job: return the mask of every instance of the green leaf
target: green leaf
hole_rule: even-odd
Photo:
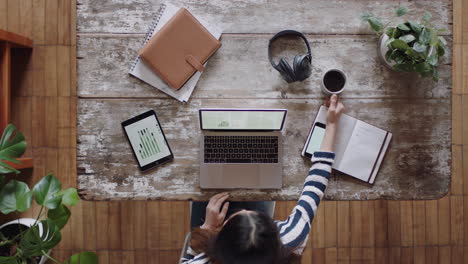
[[[395,55],[394,57],[394,61],[398,64],[405,64],[406,62],[406,57],[404,56],[399,55]]]
[[[71,215],[71,213],[69,209],[65,206],[61,204],[57,207],[58,208],[48,210],[47,217],[56,225],[61,229],[66,225]]]
[[[361,20],[366,21],[364,22],[368,22],[369,18],[374,17],[373,13],[369,12],[366,12],[361,15]]]
[[[394,38],[391,38],[387,39],[387,40],[384,44],[385,46],[391,48],[390,44],[395,40]]]
[[[419,42],[421,42],[423,44],[429,44],[429,43],[431,39],[431,33],[428,29],[424,27],[422,30],[420,35],[419,36]]]
[[[440,57],[444,56],[445,52],[446,52],[446,48],[447,42],[444,37],[440,36],[438,38],[438,42],[436,46],[438,56]]]
[[[432,16],[433,15],[429,12],[425,12],[422,18],[423,21],[428,22],[431,20]]]
[[[398,17],[400,17],[404,15],[408,12],[408,8],[404,6],[401,6],[397,8],[395,12]]]
[[[0,175],[0,190],[5,186],[6,182],[6,177],[4,175]]]
[[[0,174],[7,174],[13,172],[17,174],[21,172],[17,170],[12,167],[6,163],[4,161],[0,160]]]
[[[59,193],[61,190],[61,184],[51,173],[41,179],[33,188],[33,191],[36,202],[40,205],[42,205],[50,209],[56,208],[61,202],[62,197]]]
[[[447,42],[443,36],[439,36],[438,38],[440,42],[444,45],[447,45]]]
[[[436,48],[437,49],[437,53],[439,57],[442,57],[445,53],[445,45],[440,42],[439,43]]]
[[[400,24],[396,27],[399,29],[403,31],[410,31],[410,28],[406,25],[402,23],[403,24]]]
[[[395,40],[391,43],[392,47],[397,49],[405,51],[405,50],[409,48],[408,44],[402,40],[398,39]]]
[[[401,36],[402,35],[400,30],[396,28],[392,27],[389,27],[386,31],[387,36],[389,36],[389,38],[397,38]]]
[[[422,73],[431,71],[431,67],[428,63],[424,62],[423,63],[419,63],[415,65],[414,66],[414,70],[417,72]]]
[[[392,54],[390,56],[391,60],[392,60],[398,64],[403,64],[405,62],[406,58],[406,57],[405,53],[399,50],[395,49],[394,49]]]
[[[3,214],[7,214],[16,211],[23,212],[30,208],[32,199],[32,194],[29,188],[26,183],[14,180],[12,180],[2,188],[0,192],[0,210]]]
[[[67,205],[70,206],[75,206],[78,202],[80,199],[77,190],[74,188],[69,188],[63,191],[62,192],[63,196],[62,199],[62,203]]]
[[[368,20],[368,22],[370,25],[376,32],[381,33],[384,27],[383,23],[378,18],[374,17],[369,17]]]
[[[34,225],[27,230],[20,241],[19,246],[23,254],[26,258],[30,258],[36,256],[43,256],[42,250],[46,252],[58,245],[61,240],[61,235],[59,227],[53,223],[54,222],[48,219],[46,220],[41,220],[38,224]],[[42,233],[40,233],[39,224],[42,228]]]
[[[6,160],[18,163],[14,158],[20,157],[25,151],[27,145],[24,137],[22,133],[17,130],[15,134],[16,127],[10,123],[5,129],[2,136],[0,140],[0,160]],[[2,162],[0,165],[0,173],[8,173],[13,172],[18,173],[20,172],[16,170]]]
[[[436,46],[439,41],[437,33],[433,30],[432,29],[428,29],[430,33],[430,45],[432,46]]]
[[[0,263],[3,264],[23,264],[22,260],[15,256],[10,256],[6,257],[4,256],[0,256]]]
[[[425,52],[427,48],[427,46],[418,42],[416,42],[414,43],[412,48],[417,52]]]
[[[403,36],[402,36],[398,39],[405,41],[403,42],[409,43],[415,40],[416,39],[412,34],[408,34]]]
[[[63,264],[98,264],[98,256],[93,252],[85,252],[78,253],[71,256],[70,260],[67,261]]]
[[[433,52],[426,60],[426,61],[429,65],[436,66],[438,65],[438,58],[437,53]]]
[[[393,52],[394,51],[389,49],[386,53],[385,55],[385,59],[388,61],[391,61],[391,57]]]
[[[413,65],[411,64],[396,64],[392,67],[397,71],[402,71],[409,72],[413,71]]]
[[[432,74],[432,76],[433,80],[437,82],[439,80],[438,71],[436,67],[433,67]]]
[[[412,30],[417,33],[420,33],[422,29],[422,25],[419,24],[419,23],[411,21],[408,21],[409,24]]]
[[[419,73],[421,77],[425,78],[430,77],[434,74],[433,73],[432,68],[431,70],[422,72]]]
[[[24,153],[26,145],[25,146],[24,144],[24,148],[19,147],[15,148],[10,148],[18,144],[24,143],[25,144],[25,139],[22,133],[18,131],[17,131],[15,135],[14,134],[14,133],[16,129],[15,125],[9,124],[5,129],[2,136],[0,140],[0,153],[2,154],[6,154],[6,156],[14,157],[18,157],[22,155]]]
[[[420,53],[419,53],[415,51],[413,50],[415,49],[407,49],[405,52],[405,54],[412,58],[413,60],[417,60],[421,59],[421,57]]]
[[[394,34],[395,28],[390,27],[388,28],[387,29],[385,34],[390,38],[392,38],[393,34]]]

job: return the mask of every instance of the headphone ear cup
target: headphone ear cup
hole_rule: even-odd
[[[297,81],[302,81],[309,77],[311,73],[311,67],[310,62],[308,58],[308,54],[304,55],[299,55],[295,56],[293,64],[294,72]]]
[[[279,68],[280,67],[283,74],[283,78],[289,83],[296,81],[294,71],[290,66],[287,61],[283,58],[281,58],[278,64]]]

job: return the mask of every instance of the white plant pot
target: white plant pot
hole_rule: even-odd
[[[6,223],[0,226],[0,230],[7,226],[16,224],[20,224],[26,226],[26,227],[30,227],[34,224],[36,220],[31,218],[19,218],[21,219],[14,220]],[[48,259],[44,256],[42,256],[40,260],[39,264],[45,264],[47,260]],[[39,234],[42,235],[42,225],[39,225]],[[50,254],[50,251],[47,253]]]
[[[394,70],[393,67],[396,63],[392,61],[393,62],[387,61],[387,59],[385,57],[386,52],[389,50],[387,46],[385,44],[386,42],[389,38],[384,32],[379,39],[378,52],[379,58],[382,63],[383,64],[388,68],[392,70]],[[435,51],[434,47],[431,47],[429,51],[429,56]]]
[[[395,65],[397,63],[388,61],[387,60],[385,57],[386,52],[389,50],[385,43],[389,38],[385,33],[381,35],[379,39],[378,52],[379,58],[382,63],[388,68],[392,70],[393,70],[393,65]]]

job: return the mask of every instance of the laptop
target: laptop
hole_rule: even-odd
[[[261,189],[278,189],[282,187],[282,155],[283,151],[281,134],[287,113],[286,109],[211,109],[199,109],[200,126],[202,133],[202,137],[200,141],[201,148],[200,163],[200,187],[208,189],[223,189],[238,188]]]

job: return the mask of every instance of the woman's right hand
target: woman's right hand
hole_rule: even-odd
[[[329,108],[327,114],[327,121],[325,133],[324,137],[322,141],[320,149],[321,151],[332,152],[334,151],[334,144],[338,121],[341,115],[344,111],[344,106],[339,100],[338,95],[332,95],[329,102],[326,104]]]
[[[331,96],[329,103],[329,108],[327,114],[327,125],[335,124],[338,122],[340,115],[344,112],[345,108],[341,101],[339,100],[338,96],[334,94],[334,95]]]
[[[230,194],[226,193],[221,193],[213,196],[210,200],[206,208],[206,215],[204,224],[199,228],[210,230],[215,230],[222,226],[225,217],[229,206],[229,202],[224,203],[228,198]]]

